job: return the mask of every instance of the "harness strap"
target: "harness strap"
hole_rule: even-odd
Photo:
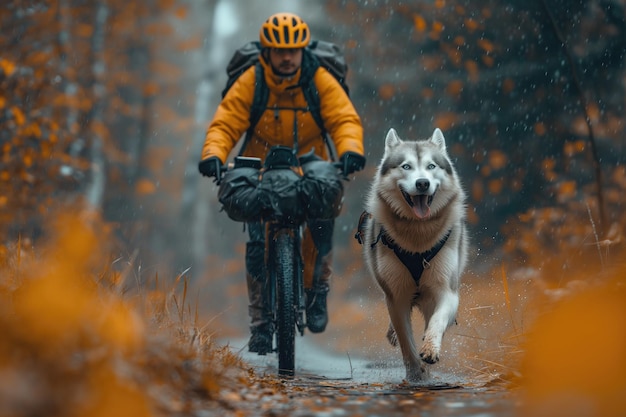
[[[432,248],[427,251],[419,253],[409,252],[397,245],[389,236],[382,226],[376,240],[371,245],[372,250],[379,240],[386,246],[393,250],[395,254],[410,272],[417,286],[424,271],[430,267],[430,263],[446,243],[450,235],[452,230],[449,230],[443,238]],[[357,230],[355,237],[360,244],[363,244],[364,222],[373,216],[365,210],[360,217]]]
[[[416,284],[419,285],[419,282],[424,270],[430,268],[430,263],[445,244],[451,233],[450,229],[443,238],[432,248],[427,251],[419,253],[414,253],[406,251],[391,240],[382,226],[379,234],[381,242],[386,246],[393,250],[396,255],[407,268],[411,274]]]

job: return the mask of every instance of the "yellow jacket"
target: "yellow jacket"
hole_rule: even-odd
[[[275,145],[294,146],[294,116],[297,122],[298,146],[298,154],[304,154],[314,148],[316,154],[326,159],[330,158],[320,130],[311,114],[302,110],[295,111],[290,108],[306,108],[307,103],[301,88],[288,88],[298,84],[301,69],[292,78],[282,78],[274,75],[270,66],[261,55],[260,61],[263,66],[265,79],[269,90],[269,97],[266,109],[254,129],[252,136],[242,155],[264,158],[269,148]],[[213,120],[208,128],[202,152],[202,160],[216,155],[224,163],[239,140],[249,127],[249,117],[255,89],[255,69],[252,65],[234,83],[218,107]],[[318,90],[320,98],[321,115],[326,129],[330,135],[339,156],[348,151],[364,155],[363,140],[363,131],[360,118],[349,98],[333,75],[321,66],[315,73],[313,79]],[[290,109],[273,110],[277,107]]]

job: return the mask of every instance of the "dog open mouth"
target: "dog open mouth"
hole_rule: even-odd
[[[428,217],[430,214],[430,206],[432,203],[434,196],[434,192],[432,195],[420,194],[412,196],[408,193],[401,189],[402,194],[406,201],[412,209],[415,215],[420,219]]]

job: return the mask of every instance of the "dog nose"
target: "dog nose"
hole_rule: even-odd
[[[416,187],[418,192],[425,192],[429,189],[430,183],[428,179],[425,178],[421,178],[416,181]]]

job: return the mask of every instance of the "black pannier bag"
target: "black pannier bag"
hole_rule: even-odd
[[[300,182],[300,203],[306,212],[306,217],[312,219],[332,219],[338,216],[341,210],[343,197],[343,185],[340,177],[334,164],[316,157],[312,158],[301,158],[302,166],[303,176]]]
[[[264,167],[258,189],[263,195],[263,201],[267,206],[262,214],[263,220],[276,220],[288,223],[300,223],[304,221],[306,213],[300,203],[299,194],[299,185],[301,177],[295,170],[298,166],[298,161],[291,148],[280,146],[275,146],[270,151],[265,161]]]
[[[332,219],[338,216],[341,210],[343,195],[343,185],[334,164],[323,160],[311,152],[298,160],[290,147],[276,146],[271,149],[265,161],[264,168],[260,170],[260,160],[256,158],[235,157],[235,168],[229,170],[223,175],[218,192],[218,198],[228,216],[234,221],[245,222],[276,220],[288,223],[300,223],[307,219]],[[296,172],[299,164],[301,164],[302,176]]]
[[[232,220],[242,222],[251,222],[260,220],[262,211],[266,204],[263,200],[264,195],[259,188],[259,179],[260,173],[259,169],[252,167],[237,167],[224,173],[218,191],[218,199],[223,206],[223,209]]]

